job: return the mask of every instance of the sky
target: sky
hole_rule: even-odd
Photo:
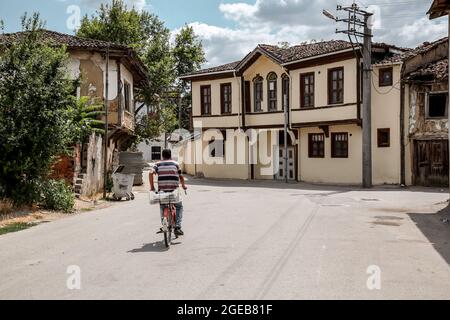
[[[125,0],[128,5],[157,14],[175,34],[185,24],[191,25],[202,40],[205,49],[207,61],[204,68],[240,60],[260,43],[275,44],[287,42],[293,45],[305,42],[346,38],[335,33],[336,28],[346,28],[345,25],[338,24],[322,15],[322,9],[328,9],[334,14],[342,16],[342,11],[336,11],[337,4],[349,6],[354,0],[182,0]],[[448,18],[442,18],[431,21],[425,15],[431,4],[432,0],[358,0],[357,3],[362,9],[374,12],[374,41],[389,43],[404,47],[415,47],[426,41],[432,41],[446,36],[448,31]],[[46,22],[46,28],[64,33],[73,34],[80,16],[94,14],[100,3],[109,0],[0,0],[0,20],[4,20],[5,32],[13,32],[20,31],[20,17],[25,13],[40,12],[41,16]]]

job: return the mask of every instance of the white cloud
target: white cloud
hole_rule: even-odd
[[[275,44],[286,41],[292,44],[296,44],[309,40],[348,39],[340,35],[335,34],[336,27],[345,28],[344,24],[338,26],[322,15],[322,9],[330,9],[335,8],[336,2],[327,0],[256,0],[253,4],[237,2],[220,4],[219,9],[226,19],[234,22],[235,26],[225,28],[199,22],[195,22],[190,24],[203,41],[208,61],[206,67],[230,62],[241,59],[260,43]],[[376,5],[371,5],[363,9],[376,13],[373,20],[374,26],[374,41],[381,41],[407,47],[414,47],[425,41],[432,41],[447,34],[447,18],[431,21],[425,16],[429,5],[428,1],[418,0],[412,0],[407,3],[388,0],[378,0]],[[343,5],[351,4],[353,0],[342,0]],[[364,0],[357,3],[363,4],[369,2]],[[343,12],[337,12],[337,14],[342,16]]]

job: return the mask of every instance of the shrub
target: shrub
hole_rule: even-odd
[[[42,183],[41,190],[41,199],[40,203],[43,208],[51,210],[62,211],[68,213],[73,211],[74,206],[75,202],[75,198],[73,193],[70,187],[62,180],[49,180]]]

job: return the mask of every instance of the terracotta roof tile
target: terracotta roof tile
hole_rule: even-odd
[[[352,47],[350,43],[346,41],[338,40],[334,40],[330,41],[326,41],[314,43],[298,45],[287,48],[282,48],[277,46],[269,45],[259,45],[259,47],[271,55],[275,58],[281,63],[287,63],[303,59],[348,49]]]
[[[195,75],[207,73],[223,72],[228,71],[234,71],[237,66],[240,62],[241,61],[236,61],[234,62],[218,66],[200,70],[189,74],[190,75]]]
[[[110,42],[79,37],[71,35],[59,33],[54,31],[42,30],[43,34],[43,37],[56,45],[65,45],[69,48],[98,49],[104,49],[108,47],[108,46],[112,49],[126,50],[130,49],[129,47]],[[18,32],[16,33],[12,33],[0,34],[0,44],[5,44],[7,45],[19,40],[25,33],[23,32]]]

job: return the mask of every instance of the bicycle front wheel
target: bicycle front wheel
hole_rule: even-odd
[[[164,232],[164,240],[166,248],[170,248],[171,242],[171,233],[172,233],[170,229],[168,231]]]

